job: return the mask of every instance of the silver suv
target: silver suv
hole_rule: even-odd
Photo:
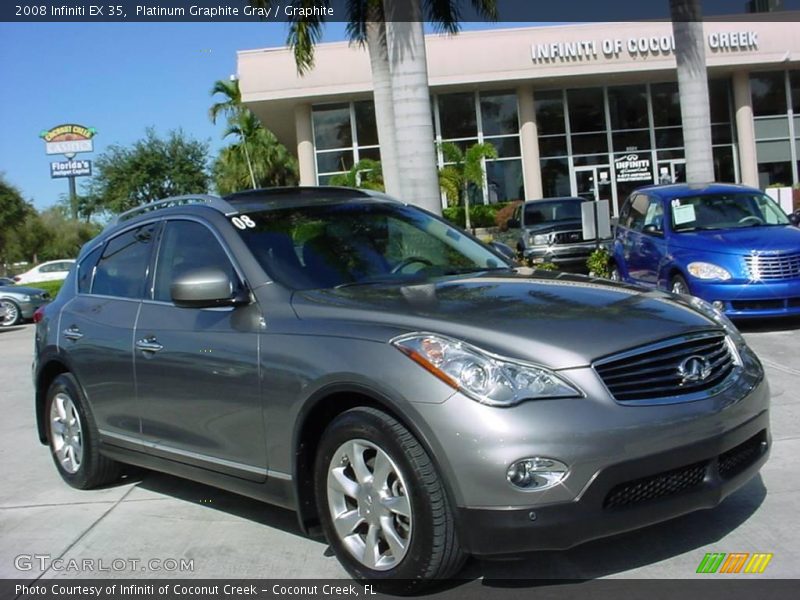
[[[223,199],[206,196],[171,199],[126,213],[82,249],[76,267],[37,325],[34,373],[39,434],[66,483],[85,490],[115,480],[122,462],[171,473],[296,510],[305,532],[323,531],[343,566],[356,578],[400,580],[407,589],[457,573],[467,555],[499,556],[537,549],[558,549],[713,506],[753,477],[767,458],[769,389],[759,361],[727,318],[702,301],[584,277],[518,268],[472,237],[424,211],[377,194],[342,188],[296,188],[252,191]]]

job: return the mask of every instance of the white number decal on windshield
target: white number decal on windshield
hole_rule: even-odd
[[[231,220],[234,225],[240,230],[244,230],[248,228],[253,228],[256,226],[254,222],[248,215],[243,215],[239,217],[233,217]]]

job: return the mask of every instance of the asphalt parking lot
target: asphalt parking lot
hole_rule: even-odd
[[[3,375],[0,387],[0,465],[0,578],[137,577],[151,558],[162,562],[162,571],[148,571],[150,577],[229,578],[344,578],[348,577],[322,541],[305,538],[300,532],[293,513],[222,491],[169,476],[146,472],[135,473],[118,485],[95,491],[80,491],[69,488],[58,475],[46,448],[38,443],[34,423],[30,369],[33,340],[33,325],[0,330],[0,363]],[[800,480],[797,458],[800,454],[800,320],[751,324],[743,328],[746,338],[762,359],[772,388],[773,453],[760,475],[714,510],[704,511],[632,533],[589,543],[564,552],[542,552],[514,561],[490,562],[471,560],[462,575],[468,578],[582,579],[611,578],[673,579],[703,577],[694,573],[705,552],[767,552],[775,555],[762,577],[794,578],[800,575],[800,539],[797,514]],[[91,560],[108,568],[116,558],[129,562],[123,570],[59,571],[32,555],[66,559]],[[176,565],[169,560],[190,559],[194,570],[163,570]],[[129,569],[131,559],[141,561]]]

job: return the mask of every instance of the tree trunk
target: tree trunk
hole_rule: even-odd
[[[247,145],[247,141],[243,135],[241,141],[243,147],[246,161],[252,185],[252,189],[256,189],[257,187],[253,169]]]
[[[385,24],[381,22],[369,21],[367,25],[367,44],[370,56],[376,124],[380,149],[380,157],[385,190],[388,195],[402,197],[399,174],[395,128],[395,118]]]
[[[703,26],[699,4],[699,0],[670,0],[670,6],[675,44],[675,52],[686,161],[686,177],[688,183],[700,183],[714,181],[714,174],[710,119],[710,108],[705,53],[705,44]]]
[[[469,186],[468,182],[465,180],[463,187],[464,200],[465,216],[465,228],[467,231],[471,231],[470,207],[469,192],[468,186]]]
[[[394,106],[398,167],[402,200],[420,206],[438,215],[442,215],[441,198],[439,189],[429,88],[424,34],[419,0],[384,0],[387,40]]]

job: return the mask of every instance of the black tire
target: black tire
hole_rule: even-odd
[[[99,449],[99,436],[94,418],[88,403],[85,399],[73,374],[65,373],[57,376],[48,389],[44,415],[48,441],[52,457],[60,475],[71,486],[78,489],[90,489],[116,481],[121,475],[120,463],[100,454]],[[81,449],[79,464],[73,473],[63,464],[56,451],[57,437],[53,431],[54,422],[51,418],[51,410],[57,395],[62,400],[66,396],[74,406],[80,428]]]
[[[315,463],[315,494],[324,532],[336,556],[351,576],[358,580],[367,580],[392,593],[409,593],[416,592],[456,574],[464,564],[466,557],[458,542],[453,516],[444,487],[431,459],[413,435],[395,419],[378,410],[363,407],[349,410],[334,419],[322,436]],[[397,468],[405,484],[405,495],[409,498],[413,525],[407,543],[407,550],[398,564],[387,570],[377,570],[369,568],[351,553],[337,534],[328,501],[328,471],[337,449],[352,440],[365,440],[373,444],[387,455]]]
[[[18,304],[14,301],[10,299],[0,300],[0,326],[7,327],[18,325],[22,320],[22,313]]]
[[[673,293],[678,293],[682,294],[691,295],[692,293],[687,281],[681,274],[676,274],[671,277],[669,285],[669,291]]]
[[[615,262],[611,262],[609,266],[609,280],[619,282],[623,281],[621,273],[618,266]]]

